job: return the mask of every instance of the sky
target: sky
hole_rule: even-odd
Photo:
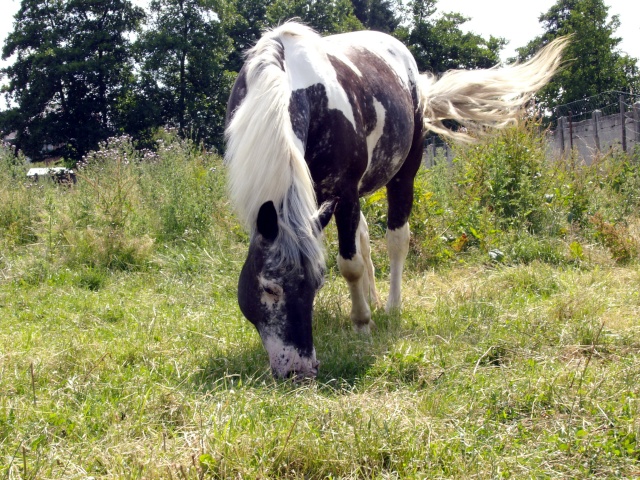
[[[437,4],[438,10],[445,11],[458,12],[472,19],[461,27],[485,37],[490,35],[506,38],[510,42],[501,53],[501,58],[505,60],[515,56],[516,49],[524,46],[531,40],[543,33],[543,29],[538,20],[541,14],[546,12],[557,2],[553,0],[519,1],[515,0],[440,0]],[[618,15],[621,23],[615,35],[623,39],[618,48],[634,58],[640,59],[640,0],[605,0],[605,5],[609,6],[609,15]]]
[[[491,35],[507,39],[509,43],[501,54],[503,61],[514,56],[516,48],[524,46],[531,40],[544,32],[537,18],[554,4],[556,0],[521,1],[513,0],[440,0],[437,4],[439,12],[458,12],[472,19],[460,28],[487,37]],[[640,59],[640,0],[604,0],[610,8],[609,15],[618,14],[622,24],[615,34],[622,38],[620,49],[631,56]],[[2,0],[4,7],[0,13],[0,45],[4,45],[5,38],[13,28],[13,17],[19,8],[20,0]],[[6,66],[6,62],[0,62],[0,67]],[[143,3],[143,0],[135,0],[135,3]]]

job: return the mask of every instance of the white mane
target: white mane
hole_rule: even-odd
[[[291,90],[286,65],[282,65],[283,47],[280,38],[300,39],[315,42],[321,37],[307,27],[296,23],[287,23],[264,34],[254,47],[248,51],[245,67],[247,90],[246,96],[234,113],[225,133],[227,144],[225,160],[228,167],[229,191],[237,212],[241,219],[253,233],[259,209],[264,202],[272,200],[278,210],[280,232],[274,246],[280,261],[299,266],[301,254],[309,260],[315,274],[319,274],[324,262],[323,248],[318,240],[314,218],[317,206],[312,179],[304,157],[301,143],[294,134],[289,113]]]

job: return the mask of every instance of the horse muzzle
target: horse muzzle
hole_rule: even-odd
[[[316,352],[313,348],[310,355],[301,355],[297,348],[291,345],[286,345],[279,339],[275,337],[263,337],[263,344],[269,356],[270,365],[274,377],[279,378],[290,378],[296,381],[316,378],[318,373],[319,362],[316,358]]]

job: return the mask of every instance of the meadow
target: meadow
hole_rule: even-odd
[[[175,479],[230,478],[629,478],[640,477],[640,164],[638,156],[610,152],[587,167],[574,158],[549,159],[537,125],[525,125],[457,150],[457,161],[421,171],[416,182],[411,249],[405,273],[403,312],[397,315],[374,311],[376,328],[370,338],[351,332],[348,291],[336,267],[336,233],[332,223],[326,231],[327,282],[315,301],[314,340],[321,365],[317,381],[300,384],[271,378],[267,356],[252,325],[243,318],[236,304],[236,282],[249,241],[234,216],[225,191],[224,168],[219,156],[165,132],[158,135],[156,150],[136,152],[129,137],[114,138],[82,161],[75,186],[26,181],[27,162],[0,148],[0,477],[10,479],[84,478]],[[369,222],[379,291],[386,300],[388,264],[385,251],[385,199],[382,191],[361,201]]]

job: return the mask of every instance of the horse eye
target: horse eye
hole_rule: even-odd
[[[264,285],[263,283],[262,287],[265,292],[270,295],[276,297],[280,297],[283,293],[283,288],[276,284],[272,284]]]

